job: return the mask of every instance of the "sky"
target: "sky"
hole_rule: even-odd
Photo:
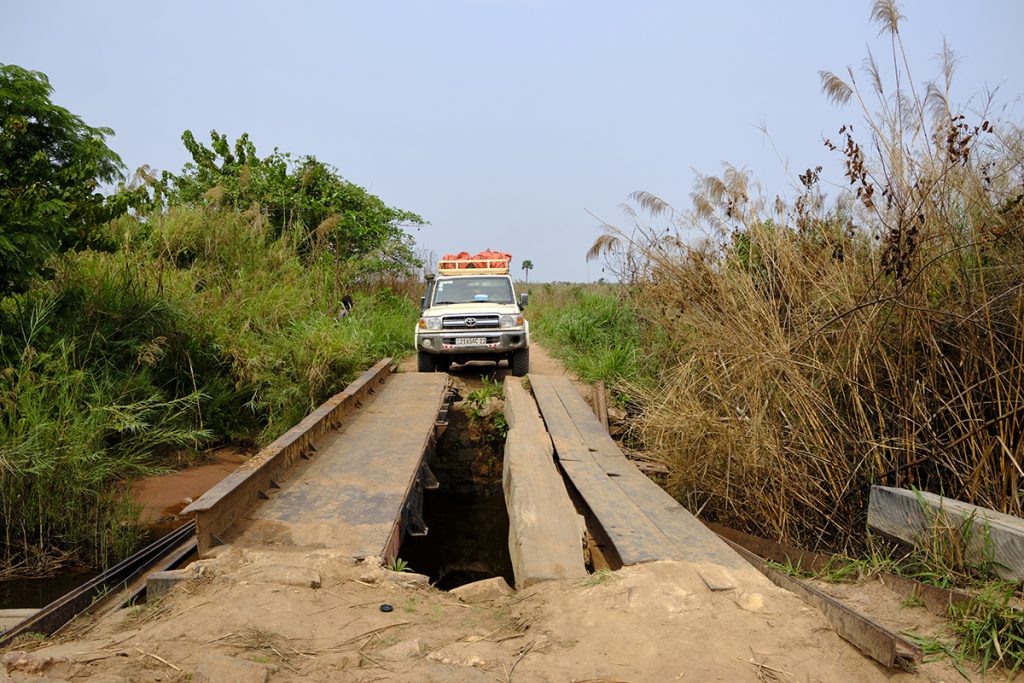
[[[695,173],[720,173],[724,161],[752,170],[769,196],[793,194],[793,177],[821,163],[825,178],[839,181],[839,159],[821,144],[844,123],[862,120],[856,109],[834,107],[821,95],[818,70],[857,69],[870,48],[882,64],[890,46],[869,20],[870,0],[802,0],[693,2],[490,0],[164,2],[68,2],[0,0],[0,61],[45,72],[54,88],[53,99],[91,124],[115,129],[110,144],[131,170],[143,164],[176,172],[188,159],[179,136],[187,128],[204,140],[213,128],[233,138],[247,131],[262,155],[277,148],[297,154],[313,154],[391,205],[418,213],[431,223],[413,232],[424,252],[503,250],[534,263],[530,281],[591,281],[607,275],[583,256],[600,232],[598,219],[616,223],[623,217],[619,206],[635,189],[653,192],[680,209],[688,209]],[[902,33],[916,84],[936,76],[944,37],[961,59],[952,99],[968,107],[993,88],[1011,120],[1021,121],[1024,87],[1024,0],[904,0]]]

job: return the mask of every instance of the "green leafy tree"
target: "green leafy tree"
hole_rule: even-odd
[[[310,155],[295,157],[276,149],[269,156],[261,157],[246,133],[232,144],[225,135],[212,130],[210,146],[198,142],[192,132],[186,130],[181,138],[192,158],[179,174],[164,173],[157,191],[165,193],[169,205],[208,205],[260,211],[278,233],[293,236],[300,251],[308,255],[328,251],[339,261],[358,261],[362,271],[405,271],[418,267],[413,238],[405,229],[423,224],[423,219],[414,213],[387,206],[379,197],[344,179],[336,169]]]
[[[535,267],[531,259],[527,259],[522,262],[522,269],[524,270],[526,278],[526,282],[528,283],[529,271]]]
[[[45,74],[14,65],[0,64],[0,295],[24,290],[29,280],[43,269],[46,259],[53,253],[81,246],[95,246],[101,239],[97,227],[128,208],[124,201],[108,201],[100,191],[101,185],[121,179],[124,167],[120,159],[106,144],[106,137],[113,134],[112,129],[89,126],[79,117],[51,101],[52,88]]]

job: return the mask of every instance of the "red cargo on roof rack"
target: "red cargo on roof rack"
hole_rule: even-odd
[[[471,255],[467,252],[460,252],[456,254],[447,254],[441,258],[438,264],[438,272],[442,275],[499,274],[508,274],[510,269],[512,254],[489,250],[485,250],[475,255]]]

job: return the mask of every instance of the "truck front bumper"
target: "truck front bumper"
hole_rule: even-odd
[[[416,336],[416,345],[418,350],[433,354],[459,356],[501,354],[528,347],[527,332],[521,328],[510,330],[485,330],[469,332],[419,332]]]

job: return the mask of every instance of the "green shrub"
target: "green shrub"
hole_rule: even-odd
[[[339,304],[333,296],[335,265],[331,259],[304,259],[291,248],[287,237],[274,237],[258,215],[225,210],[177,208],[142,221],[126,216],[107,227],[119,251],[69,253],[53,262],[53,280],[40,281],[26,294],[5,299],[2,309],[0,403],[5,408],[0,433],[0,509],[5,533],[0,568],[18,565],[23,573],[45,571],[56,557],[103,565],[128,553],[140,536],[121,483],[177,463],[176,454],[224,442],[264,444],[274,439],[382,357],[407,354],[418,310],[414,302],[378,287],[352,292],[356,304],[349,318],[337,320]]]
[[[0,522],[4,536],[3,566],[23,568],[27,573],[43,571],[57,559],[75,555],[84,562],[103,564],[127,554],[141,534],[129,521],[131,512],[124,492],[116,483],[157,471],[151,455],[159,447],[191,447],[209,436],[207,432],[191,425],[191,416],[199,402],[198,392],[170,398],[153,389],[152,376],[146,367],[120,372],[104,363],[89,364],[93,350],[77,347],[74,341],[62,339],[41,350],[35,346],[37,334],[50,320],[53,311],[39,305],[33,312],[18,362],[0,372]]]
[[[645,381],[651,370],[643,360],[640,329],[631,303],[623,300],[613,291],[586,292],[577,287],[572,289],[569,300],[551,297],[555,302],[547,305],[543,300],[548,290],[540,293],[540,309],[536,314],[532,329],[552,353],[562,360],[582,379],[589,381],[603,380],[611,385]]]

